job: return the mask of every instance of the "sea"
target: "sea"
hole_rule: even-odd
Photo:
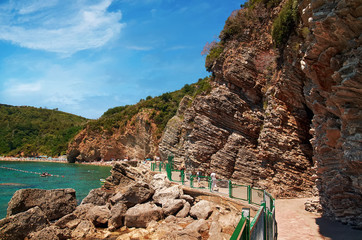
[[[25,188],[53,189],[68,188],[72,188],[76,190],[76,196],[78,204],[86,197],[91,189],[98,188],[102,186],[100,179],[104,179],[111,175],[110,174],[111,166],[100,166],[80,164],[45,162],[0,161],[0,219],[4,218],[6,214],[8,203],[15,192],[20,189]],[[41,177],[40,174],[44,172],[48,173],[52,176]]]

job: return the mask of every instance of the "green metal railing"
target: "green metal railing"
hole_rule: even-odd
[[[190,186],[191,188],[202,189],[211,189],[211,178],[208,176],[203,176],[191,175],[190,178]]]
[[[268,240],[272,240],[276,239],[277,233],[277,227],[275,219],[275,199],[263,189],[254,188],[249,185],[242,185],[233,183],[229,180],[223,180],[217,179],[216,185],[219,185],[217,192],[222,189],[221,193],[228,194],[229,197],[246,201],[250,204],[258,205],[260,207],[256,215],[250,223],[250,212],[248,216],[244,216],[244,212],[243,212],[240,220],[233,234],[230,239],[235,240],[241,239],[242,240],[259,239]],[[185,175],[184,170],[175,170],[173,164],[173,156],[168,156],[168,163],[151,163],[151,171],[160,171],[165,170],[170,181],[179,182],[184,185],[185,183]],[[190,175],[190,187],[198,189],[208,189],[212,192],[212,179],[208,176],[204,176]]]

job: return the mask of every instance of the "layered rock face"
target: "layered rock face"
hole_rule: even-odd
[[[355,0],[328,1],[303,1],[302,17],[303,25],[309,28],[311,32],[303,46],[304,55],[301,64],[303,70],[307,77],[307,82],[304,90],[307,103],[314,113],[311,132],[313,136],[312,142],[317,173],[317,182],[324,213],[335,217],[339,220],[362,228],[362,106],[362,78],[361,69],[362,49],[361,45],[362,19],[362,10],[361,1]]]
[[[311,194],[313,189],[312,172],[312,148],[309,142],[310,137],[309,132],[310,116],[303,96],[304,74],[290,62],[278,66],[277,59],[279,55],[278,51],[273,47],[270,33],[273,19],[281,8],[276,8],[272,12],[260,4],[253,12],[248,9],[238,10],[243,14],[253,14],[253,25],[245,26],[243,35],[237,40],[227,42],[223,52],[213,65],[212,69],[214,77],[214,88],[210,94],[194,99],[190,108],[179,112],[170,122],[167,126],[160,145],[161,156],[173,154],[177,163],[185,162],[187,166],[214,171],[220,178],[231,179],[235,182],[254,185],[266,188],[276,196],[299,196]],[[180,103],[189,104],[190,99]]]
[[[185,100],[181,111],[168,124],[160,145],[160,150],[163,157],[169,154],[174,155],[176,164],[184,163],[191,168],[211,169],[221,177],[266,188],[277,196],[298,196],[312,194],[320,194],[324,214],[360,228],[362,223],[362,161],[362,113],[361,47],[362,9],[359,0],[348,1],[344,0],[336,1],[321,0],[317,1],[304,0],[299,2],[298,8],[300,19],[288,41],[279,51],[271,45],[271,22],[280,11],[280,6],[268,11],[261,5],[255,7],[253,11],[244,9],[248,17],[253,19],[253,25],[244,27],[242,35],[236,40],[226,42],[222,53],[213,64],[212,69],[215,87],[211,93],[197,98],[190,104],[191,99]]]
[[[78,134],[69,145],[67,153],[68,157],[68,161],[72,162],[77,161],[86,162],[103,160],[108,161],[113,159],[134,158],[143,159],[148,156],[153,156],[157,154],[159,141],[157,138],[155,133],[157,129],[155,125],[149,117],[150,113],[146,109],[133,117],[124,128],[113,129],[112,132],[106,131],[96,131],[89,129],[89,126]]]

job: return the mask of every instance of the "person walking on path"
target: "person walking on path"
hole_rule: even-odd
[[[217,187],[216,184],[216,175],[213,171],[210,175],[212,183],[211,187],[211,191],[215,191],[213,190]]]
[[[197,178],[198,185],[200,188],[200,170],[198,170],[196,174]]]

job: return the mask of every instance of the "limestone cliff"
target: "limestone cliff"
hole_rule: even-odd
[[[273,20],[280,11],[282,5],[271,9],[260,3],[252,9],[242,9],[230,17],[228,21],[236,21],[235,18],[248,19],[237,39],[222,42],[224,50],[213,63],[211,69],[213,73],[215,87],[209,95],[196,98],[192,103],[191,107],[172,119],[163,136],[160,146],[161,155],[173,154],[176,161],[185,163],[195,168],[210,169],[218,174],[222,178],[231,179],[238,182],[266,188],[277,196],[299,196],[311,194],[313,189],[312,172],[312,147],[309,141],[311,137],[309,133],[311,115],[304,98],[303,91],[305,78],[303,72],[296,65],[297,61],[287,55],[287,59],[280,63],[280,54],[273,44],[271,34]]]
[[[169,119],[175,115],[181,100],[185,95],[196,96],[209,91],[211,87],[209,83],[209,78],[207,77],[192,84],[186,84],[182,89],[172,92],[165,93],[160,96],[153,97],[149,96],[145,99],[141,99],[137,104],[116,107],[108,109],[99,119],[89,121],[83,130],[76,136],[72,140],[68,146],[67,156],[69,162],[81,161],[107,161],[127,158],[132,159],[137,159],[152,158],[158,155],[158,147],[163,130]]]
[[[311,131],[313,135],[312,143],[313,147],[317,181],[317,185],[321,198],[321,202],[325,214],[335,217],[339,220],[362,228],[362,88],[361,62],[362,56],[361,38],[362,28],[362,5],[360,0],[341,0],[339,1],[303,1],[302,6],[302,24],[310,29],[307,41],[303,43],[302,50],[304,55],[300,65],[307,77],[304,92],[307,104],[312,110],[314,114]]]
[[[291,0],[280,2],[279,6],[257,3],[252,6],[233,13],[226,23],[225,28],[220,35],[221,41],[215,49],[220,50],[216,58],[210,50],[206,65],[213,73],[213,89],[210,94],[192,99],[186,99],[180,104],[184,108],[171,120],[166,128],[159,147],[161,156],[174,155],[176,164],[184,163],[192,168],[210,169],[215,172],[222,178],[230,178],[237,182],[250,184],[266,188],[277,196],[298,196],[314,194],[320,195],[324,213],[346,223],[362,227],[362,134],[362,114],[361,46],[362,10],[361,1],[355,0],[348,1],[308,0],[300,1]],[[287,4],[297,12],[293,29],[284,37],[284,41],[275,49],[272,38],[272,26]],[[239,27],[236,37],[229,34],[235,34],[235,25]]]
[[[91,130],[89,125],[78,134],[69,145],[68,150],[68,161],[99,161],[102,159],[105,161],[128,158],[133,159],[133,158],[142,159],[149,156],[153,156],[157,153],[159,140],[157,138],[157,125],[150,119],[151,111],[145,110],[133,116],[131,120],[127,122],[127,125],[121,128],[114,128],[110,131],[103,130],[97,131]]]

